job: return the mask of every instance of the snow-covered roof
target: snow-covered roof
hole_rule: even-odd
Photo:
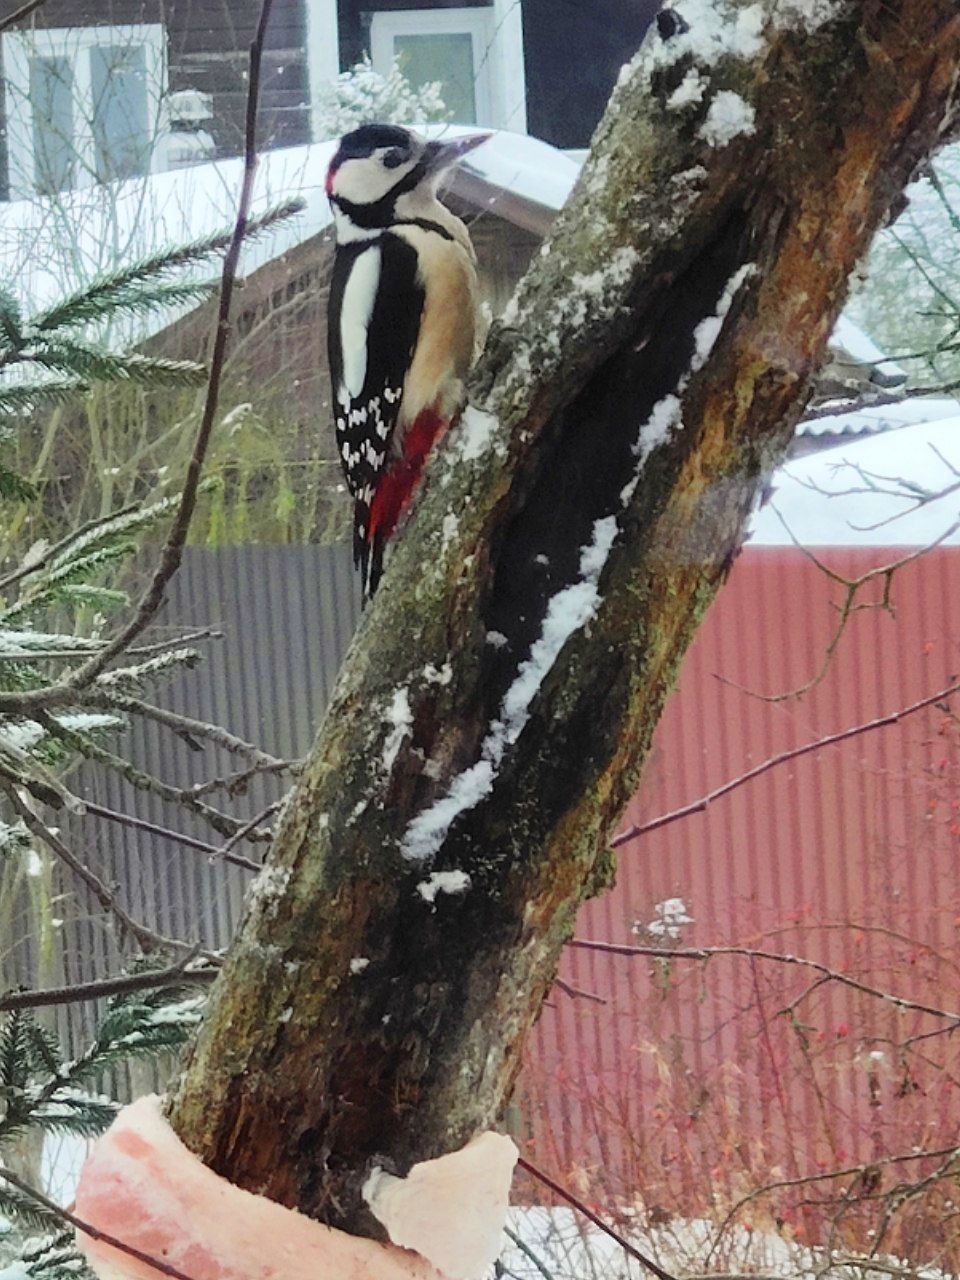
[[[38,310],[103,271],[231,227],[241,182],[242,160],[234,158],[62,194],[55,201],[44,197],[0,204],[0,276],[28,310]],[[323,181],[337,142],[332,141],[264,152],[258,163],[253,210],[256,214],[297,196],[305,201],[305,210],[245,247],[241,271],[247,274],[330,225],[331,216]],[[469,156],[463,167],[490,186],[555,212],[563,204],[580,170],[576,162],[547,144],[527,136],[497,132]],[[134,341],[169,323],[178,313],[142,322],[151,326],[125,338]],[[454,135],[472,132],[459,126],[427,126],[424,133]]]
[[[231,227],[241,182],[242,160],[232,158],[62,194],[53,200],[43,197],[0,204],[0,275],[28,312],[40,309],[104,271]],[[495,206],[498,190],[548,216],[562,208],[579,174],[580,161],[531,136],[496,131],[461,164],[464,192]],[[264,152],[259,158],[253,207],[254,214],[298,196],[305,202],[302,212],[246,246],[240,270],[248,274],[326,228],[332,220],[323,181],[337,142],[325,142]],[[896,420],[889,408],[879,418],[870,410],[839,419],[832,416],[801,425],[802,434],[851,433],[885,429]],[[854,359],[888,372],[895,368],[859,327],[843,316],[835,329],[835,338]],[[174,321],[188,306],[130,321],[137,326],[114,336],[118,341],[137,342]],[[474,131],[463,126],[433,125],[422,128],[425,134],[455,136]]]
[[[805,436],[860,436],[873,435],[918,423],[932,422],[960,415],[960,402],[953,398],[935,397],[909,397],[886,404],[824,414],[801,423],[798,429]]]
[[[232,226],[242,175],[242,160],[233,158],[102,186],[95,186],[49,198],[0,203],[0,277],[28,312],[39,310],[102,272]],[[247,275],[325,229],[332,221],[323,181],[337,141],[264,152],[258,162],[253,209],[255,215],[297,196],[305,203],[302,211],[246,245],[240,270]],[[559,210],[570,193],[580,170],[580,161],[532,137],[496,131],[460,166],[469,180],[463,186],[487,205],[500,192],[549,214]],[[899,403],[824,416],[801,424],[800,433],[813,436],[888,433],[903,436],[903,426],[960,414],[957,401],[907,400]],[[841,316],[834,337],[852,358],[888,371],[896,368],[857,325]],[[130,320],[132,328],[112,335],[116,341],[137,342],[168,325],[191,308],[187,305]],[[425,126],[426,134],[455,136],[472,131],[461,126]],[[777,542],[777,531],[761,516],[764,539]]]
[[[926,546],[942,540],[947,545],[960,545],[960,530],[953,527],[960,521],[960,416],[953,401],[954,415],[931,422],[920,422],[868,438],[846,443],[790,462],[773,475],[771,496],[751,524],[750,545],[786,546],[798,543],[803,546]]]
[[[841,315],[838,319],[832,335],[832,342],[841,347],[853,358],[863,364],[876,366],[885,377],[899,381],[906,378],[907,374],[896,362],[887,358],[885,353],[877,346],[863,329],[847,316]]]

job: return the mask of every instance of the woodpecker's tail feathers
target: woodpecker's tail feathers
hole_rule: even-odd
[[[364,604],[373,596],[382,574],[384,538],[380,533],[371,527],[371,517],[370,508],[361,501],[357,501],[354,511],[353,555],[354,567],[360,571],[362,598]]]
[[[362,598],[364,605],[371,599],[377,588],[382,575],[385,540],[381,535],[375,534],[371,541],[362,540],[355,535],[354,544],[354,566],[360,571]]]

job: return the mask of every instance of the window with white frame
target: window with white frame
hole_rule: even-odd
[[[161,115],[166,73],[164,28],[159,24],[129,25],[39,30],[3,34],[3,50],[10,195],[14,198],[58,192],[148,173],[164,167]]]
[[[441,82],[443,99],[455,123],[480,125],[525,132],[526,122],[521,13],[519,0],[497,0],[491,5],[480,7],[382,11],[372,14],[370,33],[372,64],[382,74],[388,74],[393,58],[399,57],[402,72],[415,88],[431,81]]]

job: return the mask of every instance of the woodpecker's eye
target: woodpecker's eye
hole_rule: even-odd
[[[401,150],[396,148],[392,148],[385,153],[383,157],[383,163],[386,168],[396,168],[406,160],[406,154]]]

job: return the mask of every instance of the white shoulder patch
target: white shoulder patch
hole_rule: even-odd
[[[342,380],[338,392],[338,399],[344,407],[361,395],[367,371],[367,334],[373,311],[381,274],[381,247],[376,243],[358,255],[348,278],[343,295],[340,319],[340,333],[343,368]]]

